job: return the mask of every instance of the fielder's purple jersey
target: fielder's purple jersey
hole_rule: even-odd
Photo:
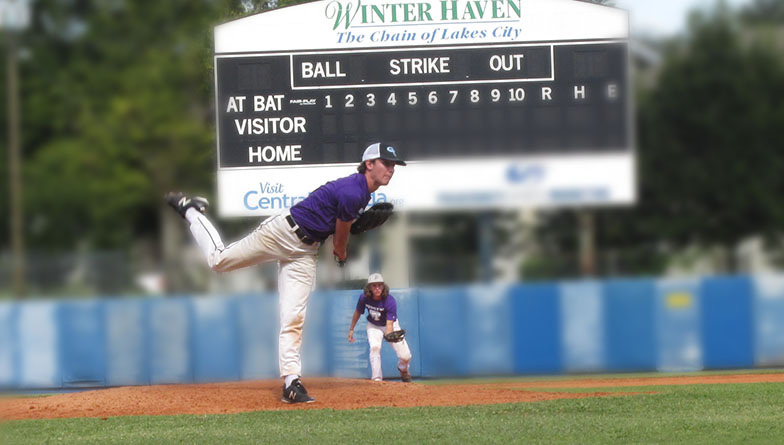
[[[365,175],[358,173],[349,176],[328,182],[314,191],[304,200],[291,207],[290,213],[294,220],[305,233],[315,241],[322,242],[334,233],[337,218],[346,221],[350,221],[358,217],[361,209],[365,208],[370,200],[370,193]]]
[[[374,325],[385,327],[387,321],[397,321],[397,310],[396,301],[392,295],[388,295],[387,297],[380,300],[374,300],[373,298],[366,297],[364,292],[359,298],[356,308],[356,311],[363,314],[366,308],[368,312],[367,320]]]

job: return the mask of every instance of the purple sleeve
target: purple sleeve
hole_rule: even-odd
[[[397,309],[396,300],[390,294],[386,300],[386,315],[387,321],[393,321],[393,322],[397,320]]]
[[[360,296],[357,303],[356,310],[358,313],[363,314],[365,310],[365,297],[364,293],[360,295]]]
[[[337,194],[338,207],[336,217],[343,221],[350,221],[356,219],[359,215],[360,210],[365,207],[367,203],[363,203],[361,198],[354,193],[350,193],[350,189],[344,188],[341,193]]]

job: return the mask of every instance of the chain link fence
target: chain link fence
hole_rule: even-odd
[[[26,294],[30,296],[64,296],[115,295],[139,292],[139,286],[134,282],[135,275],[127,253],[116,251],[106,252],[74,253],[59,253],[29,252],[26,257],[25,270]],[[10,252],[0,253],[0,295],[13,296],[13,261]]]

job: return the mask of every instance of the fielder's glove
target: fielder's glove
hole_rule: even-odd
[[[375,228],[383,224],[393,213],[393,204],[384,202],[375,204],[370,208],[364,212],[351,224],[350,232],[353,236]]]
[[[390,343],[396,343],[404,340],[405,338],[406,331],[404,329],[400,329],[386,334],[384,336],[385,340],[389,342]]]

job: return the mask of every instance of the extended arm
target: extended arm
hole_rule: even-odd
[[[349,232],[352,222],[350,221],[343,221],[337,218],[336,223],[335,232],[333,236],[333,253],[339,261],[345,262],[347,258],[347,245]]]
[[[353,336],[354,332],[354,328],[357,322],[361,315],[359,311],[355,310],[352,319],[350,327],[348,334],[348,340],[351,344],[355,341]]]

